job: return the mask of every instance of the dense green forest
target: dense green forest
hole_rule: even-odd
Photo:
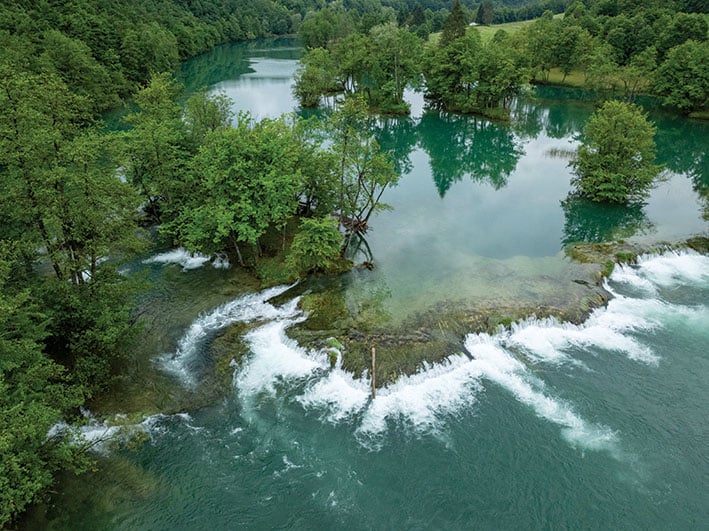
[[[403,99],[403,87],[420,85],[424,80],[427,99],[445,110],[476,113],[499,118],[507,117],[511,101],[530,83],[566,82],[568,75],[581,79],[580,84],[597,92],[600,98],[621,97],[631,101],[640,93],[659,96],[666,105],[687,113],[705,111],[709,103],[707,20],[704,14],[683,12],[667,3],[598,2],[586,4],[577,0],[567,6],[563,17],[557,17],[550,11],[513,33],[501,30],[485,42],[476,28],[468,27],[474,14],[456,1],[442,25],[438,39],[429,39],[429,32],[435,28],[432,20],[415,7],[410,14],[398,17],[397,21],[368,18],[369,25],[358,23],[352,13],[328,7],[309,15],[299,29],[307,50],[296,78],[296,94],[304,106],[317,106],[322,96],[338,93],[364,95],[373,110],[391,113],[407,113],[408,109]],[[474,17],[481,23],[494,21],[494,5],[483,2]]]
[[[120,264],[149,248],[148,225],[159,224],[162,239],[201,253],[225,252],[269,281],[283,281],[317,270],[340,270],[350,266],[343,252],[363,233],[386,188],[398,180],[394,163],[367,131],[370,109],[403,114],[409,110],[402,96],[406,86],[424,87],[432,106],[504,117],[512,100],[530,81],[550,82],[552,72],[578,73],[603,97],[619,93],[628,100],[641,91],[659,95],[667,105],[686,113],[706,109],[709,89],[707,27],[704,2],[562,1],[480,3],[375,0],[325,3],[268,0],[6,1],[0,6],[0,326],[0,526],[7,526],[51,486],[58,470],[84,471],[90,464],[71,431],[51,430],[59,420],[80,420],[79,408],[109,389],[124,373],[132,342],[140,332],[135,300],[144,285],[119,273]],[[320,126],[289,119],[254,121],[248,114],[233,117],[225,97],[200,91],[186,99],[170,74],[180,61],[225,42],[299,32],[307,51],[297,76],[296,92],[304,105],[316,105],[323,95],[345,93],[344,105]],[[467,24],[520,20],[542,16],[515,34],[498,33],[487,43]],[[101,114],[130,100],[134,103],[121,131],[106,131],[99,121]],[[323,147],[318,127],[326,128],[332,141]]]

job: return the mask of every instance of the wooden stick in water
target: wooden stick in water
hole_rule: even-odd
[[[371,352],[371,382],[372,388],[371,393],[372,399],[376,399],[376,383],[375,379],[376,357],[376,352],[375,347],[372,347]]]

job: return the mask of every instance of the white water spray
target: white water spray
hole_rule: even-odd
[[[211,262],[212,267],[216,269],[227,269],[231,266],[228,257],[225,253],[217,253],[213,258],[199,253],[192,253],[181,247],[176,249],[162,253],[157,254],[142,261],[145,264],[174,264],[181,265],[184,271],[200,268],[206,263]]]
[[[242,400],[258,408],[259,400],[279,400],[281,388],[287,400],[293,400],[307,410],[316,412],[324,423],[352,423],[355,435],[364,445],[376,447],[388,430],[395,425],[421,433],[439,433],[449,419],[476,407],[479,394],[489,385],[499,385],[540,418],[559,426],[563,437],[573,446],[591,450],[607,450],[618,457],[618,437],[611,428],[586,420],[576,412],[573,404],[559,398],[530,369],[534,364],[584,366],[572,358],[574,349],[591,349],[595,356],[620,354],[653,369],[662,359],[651,347],[638,339],[636,332],[651,332],[664,328],[668,315],[699,320],[708,314],[706,309],[673,304],[657,298],[658,289],[698,282],[709,286],[709,258],[689,253],[641,258],[637,266],[621,266],[611,278],[611,284],[640,287],[641,296],[626,296],[607,286],[614,296],[606,308],[597,309],[583,325],[575,325],[551,319],[527,319],[496,335],[468,334],[464,344],[473,357],[453,356],[442,363],[424,366],[417,374],[401,377],[397,382],[380,390],[375,400],[370,400],[368,377],[356,378],[338,366],[330,368],[327,353],[307,350],[285,336],[287,327],[305,317],[292,305],[259,314],[271,321],[246,335],[252,354],[235,375],[235,386]]]
[[[60,422],[51,427],[47,435],[48,439],[69,433],[73,444],[102,455],[110,453],[111,449],[134,438],[139,434],[147,435],[151,440],[167,431],[167,425],[175,419],[189,426],[193,419],[188,413],[180,413],[171,415],[159,414],[149,416],[137,423],[128,423],[124,415],[118,414],[111,419],[98,420],[89,411],[81,411],[87,420],[86,424],[80,425],[70,425],[65,422]]]
[[[177,375],[188,386],[196,386],[196,376],[189,366],[205,341],[215,332],[237,322],[251,322],[261,320],[271,321],[292,318],[301,313],[297,307],[297,299],[293,300],[278,309],[267,301],[272,298],[283,293],[293,286],[275,286],[258,293],[243,296],[222,305],[196,319],[178,342],[176,352],[160,357],[164,368],[170,372]]]

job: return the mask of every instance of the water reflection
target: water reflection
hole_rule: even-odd
[[[645,213],[643,204],[615,205],[597,203],[581,198],[570,195],[560,203],[564,212],[563,244],[579,242],[594,243],[623,239],[651,232],[655,228]]]
[[[367,237],[372,250],[362,253],[384,270],[388,258],[395,262],[397,274],[402,275],[411,256],[418,256],[421,247],[441,257],[432,261],[429,270],[444,271],[453,251],[498,258],[514,256],[549,256],[559,251],[559,243],[645,236],[670,239],[705,230],[705,222],[696,214],[699,206],[709,218],[709,159],[706,153],[707,126],[650,109],[651,119],[657,123],[657,157],[673,174],[653,192],[646,206],[606,207],[568,199],[570,171],[566,163],[578,144],[578,136],[595,107],[591,94],[575,90],[539,86],[515,103],[512,124],[492,122],[478,117],[453,115],[426,108],[422,97],[407,90],[407,98],[413,98],[412,118],[373,117],[370,128],[402,177],[400,185],[387,191],[383,200],[394,207],[394,212],[380,213],[373,230]],[[298,110],[290,86],[299,51],[294,40],[276,40],[268,42],[228,45],[188,62],[181,73],[188,89],[208,85],[214,90],[224,90],[235,102],[235,110],[248,109],[255,118],[275,117]],[[324,107],[311,111],[298,111],[301,116],[323,118],[332,110]],[[457,182],[455,193],[448,193]],[[415,260],[419,269],[425,265]]]
[[[706,136],[698,134],[687,134],[687,123],[678,121],[675,117],[663,116],[656,120],[657,130],[656,138],[657,154],[658,161],[666,166],[666,168],[675,173],[688,175],[692,182],[692,186],[704,203],[703,213],[704,219],[709,219],[709,155],[707,151]]]
[[[429,154],[432,176],[439,194],[442,199],[453,184],[468,176],[474,181],[489,184],[496,190],[505,187],[510,174],[514,171],[523,153],[520,141],[508,127],[475,117],[456,115],[435,111],[427,111],[423,116],[417,128],[420,145]]]
[[[410,158],[410,154],[417,144],[417,124],[410,118],[397,118],[385,117],[377,121],[375,134],[378,142],[384,151],[389,154],[393,161],[397,172],[401,175],[409,174],[412,169],[412,163]]]
[[[281,38],[244,43],[233,43],[218,47],[209,52],[191,59],[183,64],[177,74],[178,79],[184,84],[187,93],[193,92],[203,87],[207,87],[226,80],[235,80],[246,74],[256,72],[251,66],[251,59],[255,57],[265,57],[276,59],[295,61],[302,55],[296,39]]]

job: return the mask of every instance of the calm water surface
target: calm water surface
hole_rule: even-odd
[[[463,341],[475,359],[457,357],[404,379],[369,400],[367,382],[329,365],[326,353],[306,351],[285,336],[287,327],[304,318],[293,300],[277,307],[266,300],[286,287],[249,295],[239,295],[234,274],[207,266],[183,271],[187,257],[178,253],[146,267],[170,280],[157,282],[161,309],[153,324],[164,369],[187,390],[199,389],[198,360],[210,355],[210,338],[233,322],[257,322],[245,338],[249,353],[243,366],[235,371],[233,392],[222,402],[178,415],[154,417],[149,424],[150,440],[139,448],[114,453],[102,471],[64,493],[52,527],[67,529],[453,529],[492,528],[699,529],[709,524],[709,259],[691,253],[644,257],[637,266],[618,268],[608,284],[616,297],[581,327],[533,319],[495,336],[468,334]],[[468,305],[564,296],[578,271],[561,253],[565,242],[623,238],[657,242],[708,233],[704,217],[709,179],[706,149],[709,133],[707,125],[680,120],[653,110],[660,161],[667,166],[666,178],[642,207],[610,208],[569,200],[568,155],[593,107],[561,90],[544,89],[518,105],[512,126],[424,110],[420,96],[412,95],[412,118],[382,121],[376,133],[403,173],[400,183],[384,196],[394,210],[378,214],[367,237],[376,270],[349,274],[344,285],[352,305],[375,298],[393,323],[439,302]],[[208,86],[235,99],[235,110],[249,110],[255,118],[271,117],[295,110],[290,86],[299,49],[286,41],[224,47],[188,63],[182,73],[189,88]]]

